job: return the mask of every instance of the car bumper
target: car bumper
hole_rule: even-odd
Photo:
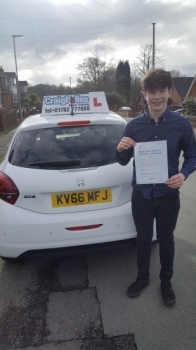
[[[69,214],[42,214],[22,209],[4,202],[0,199],[0,256],[13,258],[17,258],[22,254],[29,251],[34,251],[46,249],[53,249],[73,247],[125,240],[136,237],[136,233],[131,211],[131,201],[125,204],[114,208]],[[71,227],[91,225],[102,224],[101,227],[94,229],[88,229],[76,231],[69,231],[65,228]]]

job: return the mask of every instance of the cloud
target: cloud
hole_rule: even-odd
[[[97,50],[103,55],[103,59],[117,63],[120,59],[129,60],[130,64],[135,60],[138,55],[140,46],[152,42],[152,22],[156,22],[156,44],[165,58],[165,69],[178,69],[187,75],[195,75],[196,71],[195,58],[196,41],[194,37],[196,17],[195,6],[195,0],[189,0],[185,2],[172,0],[151,0],[147,1],[129,0],[114,0],[107,3],[103,0],[36,0],[32,2],[24,0],[1,0],[1,6],[0,65],[7,71],[15,71],[12,34],[24,34],[24,39],[15,39],[19,76],[20,80],[27,80],[32,84],[42,83],[46,82],[57,85],[61,83],[69,84],[70,75],[74,84],[80,72],[75,68],[82,62],[84,58],[92,55],[92,50]]]

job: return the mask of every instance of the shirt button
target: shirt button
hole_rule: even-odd
[[[157,136],[154,137],[157,138]]]

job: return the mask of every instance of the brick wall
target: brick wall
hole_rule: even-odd
[[[5,107],[12,108],[13,106],[12,95],[11,91],[10,91],[8,86],[6,86],[6,81],[4,76],[1,76],[0,79],[1,94],[2,100],[2,105]]]
[[[192,87],[189,94],[190,97],[196,97],[196,80]]]

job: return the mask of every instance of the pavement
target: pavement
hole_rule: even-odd
[[[3,157],[4,157],[6,153],[10,143],[16,130],[17,129],[14,129],[10,131],[6,134],[2,135],[0,135],[0,161],[1,161]]]
[[[13,264],[8,264],[0,260],[0,350],[83,350],[137,350],[134,340],[134,336],[128,332],[127,334],[109,335],[104,332],[99,299],[98,299],[96,286],[90,288],[88,278],[88,267],[84,256],[76,256],[60,259],[40,259],[17,262]]]

